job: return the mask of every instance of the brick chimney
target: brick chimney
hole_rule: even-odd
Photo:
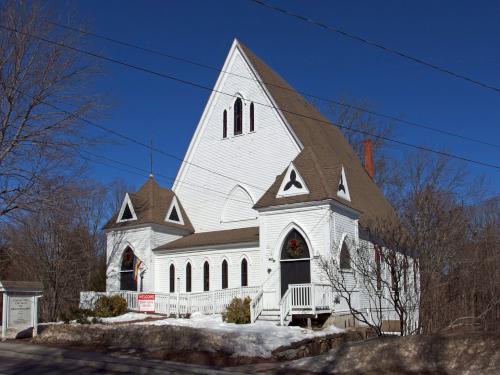
[[[375,169],[373,159],[373,145],[371,139],[367,139],[363,141],[364,157],[364,167],[369,176],[373,179],[375,174]]]

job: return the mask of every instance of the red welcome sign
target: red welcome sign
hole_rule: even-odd
[[[146,294],[139,294],[138,297],[138,309],[140,312],[153,313],[155,312],[155,294],[152,294],[148,293]]]

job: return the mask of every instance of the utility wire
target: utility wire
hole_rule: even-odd
[[[355,105],[323,97],[309,93],[295,90],[289,87],[285,87],[277,84],[263,81],[250,77],[236,73],[227,71],[210,65],[197,62],[193,60],[177,56],[128,42],[109,37],[104,35],[86,31],[78,28],[51,21],[49,23],[55,26],[79,33],[88,36],[103,40],[120,45],[149,53],[184,63],[222,73],[236,76],[240,78],[257,82],[269,86],[273,86],[283,90],[292,91],[296,92],[304,96],[330,103],[347,108],[361,111],[379,117],[418,128],[425,129],[429,131],[434,132],[488,146],[500,148],[500,144],[495,144],[490,142],[441,129],[435,127],[409,120],[396,116],[368,109]]]
[[[57,42],[38,36],[1,25],[0,29],[18,33],[49,43],[100,59],[153,75],[159,77],[224,95],[235,98],[239,96],[214,89],[195,82],[173,76],[119,60]],[[353,129],[347,126],[337,123],[335,125],[341,128],[397,144],[451,158],[483,166],[500,170],[500,166],[472,159],[442,151],[436,150],[425,146],[421,146],[364,131],[357,129]],[[40,102],[71,115],[87,123],[131,141],[170,157],[187,164],[192,165],[233,181],[241,182],[241,181],[187,161],[177,156],[158,149],[113,130],[107,128],[91,121],[80,117],[46,102],[40,101]],[[274,109],[283,112],[329,125],[333,124],[329,121],[316,118],[282,108],[267,104],[253,101],[252,103],[265,107]],[[247,185],[263,190],[268,190],[247,183]]]
[[[261,0],[248,0],[254,3],[264,7],[311,24],[336,33],[342,36],[379,49],[387,53],[392,54],[413,62],[427,67],[439,72],[446,74],[455,78],[463,80],[483,88],[491,90],[497,93],[500,93],[500,88],[488,83],[485,83],[473,78],[454,72],[447,68],[435,64],[417,57],[412,56],[404,52],[388,47],[377,42],[372,41],[360,36],[356,35],[333,26],[328,25],[310,18],[273,5]]]
[[[91,156],[100,159],[96,160],[90,159],[80,154],[80,157],[85,160],[94,162],[99,163],[104,160],[129,168],[135,170],[135,171],[131,171],[127,169],[121,169],[133,173],[138,174],[136,171],[143,172],[139,175],[143,176],[147,174],[152,175],[146,169],[138,167],[128,163],[121,161],[102,155],[86,150],[79,150],[82,152]],[[181,180],[177,180],[173,177],[156,172],[154,175],[156,177],[160,177],[164,180],[169,180],[167,181],[173,182],[177,181],[179,183],[198,188],[197,190],[208,194],[210,192],[216,193],[229,198],[226,199],[242,203],[249,203],[246,201],[235,199],[230,197],[230,194],[215,189],[209,188],[204,186]],[[118,167],[106,164],[102,164],[119,169]]]

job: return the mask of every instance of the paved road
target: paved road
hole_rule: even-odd
[[[166,361],[137,359],[123,356],[119,357],[101,353],[82,352],[17,342],[5,342],[0,344],[0,375],[7,374],[54,374],[71,373],[71,375],[96,374],[201,374],[213,375],[218,374],[224,375],[229,374],[235,375],[248,373],[248,366],[244,372],[233,369],[212,367],[178,363]]]

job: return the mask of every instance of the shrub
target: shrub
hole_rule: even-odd
[[[226,310],[222,315],[223,316],[223,320],[229,323],[246,324],[250,323],[250,304],[251,300],[249,296],[243,299],[239,298],[234,298],[228,306]]]
[[[96,317],[112,317],[120,315],[127,311],[127,303],[125,299],[117,295],[107,297],[109,296],[102,296],[96,301],[94,311]]]

